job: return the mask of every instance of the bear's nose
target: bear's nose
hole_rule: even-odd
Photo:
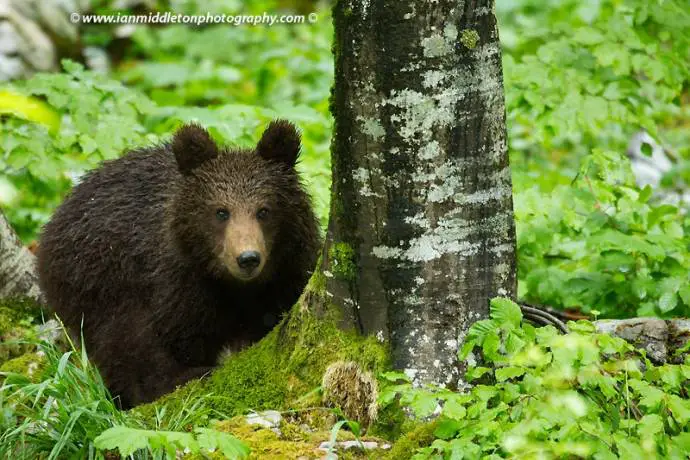
[[[260,255],[257,251],[243,251],[237,258],[237,262],[239,267],[244,270],[249,271],[255,269],[259,265],[261,260]]]

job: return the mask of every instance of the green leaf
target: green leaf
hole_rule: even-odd
[[[652,386],[646,382],[636,379],[630,379],[627,384],[638,393],[640,397],[640,405],[647,408],[652,409],[658,407],[664,399],[665,393],[661,390]]]
[[[690,306],[690,285],[684,285],[679,289],[678,293],[683,302],[686,306]]]
[[[108,429],[95,438],[94,444],[97,449],[104,450],[118,450],[121,456],[126,457],[132,455],[138,450],[147,449],[149,446],[149,439],[148,432],[144,430],[133,429],[125,426],[117,426]]]
[[[468,381],[472,381],[480,378],[487,373],[491,372],[493,368],[477,366],[479,367],[472,367],[467,370],[465,377]]]
[[[40,123],[47,127],[53,135],[60,129],[60,116],[53,108],[44,102],[37,98],[27,96],[8,90],[0,90],[0,114],[10,114],[33,122]]]
[[[663,312],[668,312],[672,310],[676,307],[677,303],[677,297],[675,292],[664,292],[659,299],[659,305],[658,303],[659,309]]]
[[[58,365],[56,371],[56,377],[61,377],[64,373],[65,367],[66,367],[70,357],[72,355],[72,351],[68,351],[62,355],[58,363]]]
[[[495,377],[498,382],[503,382],[509,379],[519,377],[525,374],[526,369],[519,367],[511,366],[506,367],[502,367],[495,370]]]
[[[653,147],[650,143],[644,142],[643,141],[640,148],[642,153],[646,156],[651,157],[653,153]],[[645,186],[649,188],[649,185]]]
[[[453,438],[463,425],[463,423],[453,419],[447,418],[442,418],[438,423],[434,432],[434,436],[441,439],[447,440]]]
[[[522,315],[520,307],[510,299],[501,297],[497,297],[490,300],[490,313],[491,319],[497,322],[501,327],[518,328],[522,320]]]
[[[168,455],[174,458],[177,450],[189,449],[193,453],[198,453],[199,449],[199,444],[191,433],[167,431],[158,431],[138,429],[122,426],[117,426],[108,429],[95,438],[94,445],[97,449],[104,450],[112,450],[117,449],[121,456],[125,457],[133,454],[139,450],[165,451]]]
[[[640,192],[638,199],[639,203],[646,203],[651,197],[653,193],[653,189],[650,185],[646,185]]]
[[[402,372],[394,371],[385,372],[380,374],[381,378],[392,383],[397,383],[400,381],[411,382],[411,378]]]
[[[678,209],[674,206],[670,205],[663,205],[653,208],[649,215],[648,219],[650,228],[658,223],[662,219],[666,216],[678,213]]]
[[[690,455],[690,433],[685,432],[671,438],[671,442],[679,448],[684,455]]]
[[[435,394],[431,394],[417,393],[412,399],[409,405],[415,415],[420,418],[424,418],[428,417],[435,411],[438,406],[438,400]]]
[[[681,398],[676,395],[668,395],[667,403],[669,409],[675,418],[681,426],[686,425],[690,420],[690,401]]]
[[[576,30],[572,38],[577,42],[587,45],[592,45],[601,43],[605,41],[605,37],[602,33],[595,29],[591,27],[581,27]]]
[[[498,351],[501,345],[500,336],[495,332],[493,331],[487,334],[482,345],[482,350],[486,359],[493,361],[500,359],[501,357]]]
[[[250,449],[238,439],[230,434],[207,428],[197,428],[195,431],[200,448],[208,450],[217,450],[221,452],[225,458],[234,459],[239,459],[247,457],[250,453]]]
[[[662,418],[657,414],[647,414],[640,419],[639,423],[637,428],[639,436],[644,437],[651,438],[664,431],[664,424]]]
[[[466,410],[460,399],[456,397],[450,397],[445,400],[443,405],[442,414],[447,417],[452,419],[459,420],[464,418],[466,414]]]
[[[347,420],[341,420],[336,422],[331,429],[330,434],[328,445],[328,450],[326,454],[327,458],[332,457],[334,453],[334,449],[336,445],[337,437],[339,431],[347,422]]]
[[[638,443],[634,443],[633,440],[628,439],[626,436],[621,434],[615,437],[616,441],[616,445],[618,449],[620,458],[633,459],[642,459],[646,457],[644,452]]]

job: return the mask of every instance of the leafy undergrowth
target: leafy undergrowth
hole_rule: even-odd
[[[248,448],[231,434],[203,426],[208,424],[210,411],[203,396],[186,399],[173,410],[163,406],[159,407],[152,420],[145,420],[135,412],[122,412],[108,392],[96,368],[89,361],[84,346],[78,350],[71,341],[68,352],[48,341],[30,342],[38,351],[23,356],[30,358],[2,371],[2,383],[0,393],[0,458],[27,459],[85,458],[92,459],[112,458],[116,451],[124,457],[139,459],[158,458],[175,458],[176,452],[201,453],[221,452],[227,458],[244,458],[248,453]]]
[[[107,428],[134,422],[126,414],[119,411],[103,384],[97,371],[89,362],[85,353],[79,353],[73,348],[63,354],[56,346],[47,342],[37,343],[39,351],[33,355],[38,365],[30,379],[18,365],[11,371],[3,372],[4,381],[0,390],[0,458],[60,458],[64,457],[93,458],[95,451],[92,440]]]
[[[89,360],[85,348],[76,346],[60,324],[54,319],[44,322],[41,308],[32,302],[3,300],[0,313],[0,458],[26,459],[81,458],[103,458],[115,445],[124,455],[135,451],[135,459],[159,458],[177,448],[191,452],[225,452],[227,458],[241,458],[248,448],[231,435],[207,427],[212,412],[202,394],[182,400],[174,409],[161,404],[150,419],[146,420],[136,413],[121,411],[105,386],[98,371]]]
[[[636,185],[629,161],[624,155],[613,152],[595,151],[584,162],[576,178],[567,185],[559,185],[548,191],[533,187],[516,192],[515,197],[519,275],[519,294],[521,298],[560,308],[575,308],[588,313],[595,309],[604,318],[621,318],[639,316],[655,316],[665,318],[690,315],[690,290],[686,277],[690,269],[690,220],[681,208],[652,200],[653,190],[648,186],[641,190]]]
[[[594,458],[598,459],[687,458],[690,453],[690,403],[687,390],[690,379],[690,359],[679,365],[653,366],[644,355],[622,339],[598,333],[590,322],[582,321],[569,323],[570,333],[562,336],[552,327],[536,328],[523,323],[519,307],[511,301],[498,298],[491,302],[491,319],[474,323],[460,352],[470,365],[467,377],[475,386],[462,393],[438,388],[413,388],[402,373],[389,373],[384,376],[390,383],[381,394],[380,401],[383,406],[403,407],[422,420],[439,413],[435,423],[421,426],[415,435],[401,438],[407,454],[395,445],[394,450],[398,459],[457,458],[474,459],[509,458]],[[481,365],[476,364],[478,353],[485,358]]]
[[[433,387],[413,388],[403,374],[386,372],[386,355],[379,345],[341,333],[328,321],[319,321],[298,309],[258,345],[231,357],[207,380],[195,381],[156,402],[128,412],[119,411],[85,352],[71,345],[67,352],[43,341],[34,357],[41,363],[31,379],[19,373],[7,372],[0,393],[0,458],[112,458],[117,452],[139,458],[232,458],[320,458],[325,454],[321,445],[335,434],[342,441],[360,437],[340,428],[337,413],[320,406],[319,384],[326,364],[339,359],[358,360],[362,366],[379,372],[384,386],[380,399],[383,414],[360,440],[397,439],[390,450],[347,450],[339,458],[501,458],[518,456],[528,458],[685,458],[690,452],[690,403],[686,388],[690,380],[690,364],[654,366],[643,354],[621,339],[596,333],[591,322],[570,322],[571,333],[562,336],[552,327],[536,328],[523,323],[519,307],[507,299],[493,299],[490,318],[472,326],[460,355],[470,363],[467,378],[474,386],[461,393]],[[277,431],[247,424],[245,413],[266,408],[284,411]]]
[[[136,453],[135,458],[162,458],[176,451],[202,455],[223,452],[227,458],[241,458],[246,449],[226,431],[237,424],[223,423],[217,431],[213,421],[247,413],[251,410],[272,409],[302,409],[303,415],[300,419],[311,427],[313,434],[293,435],[299,430],[287,430],[293,437],[274,439],[266,445],[259,445],[256,436],[273,436],[267,433],[254,435],[254,428],[237,435],[260,453],[272,451],[279,459],[283,448],[288,452],[296,449],[315,451],[321,442],[328,440],[328,430],[336,421],[325,407],[315,411],[312,406],[322,406],[318,390],[324,371],[329,364],[339,360],[356,361],[364,368],[379,372],[386,369],[387,352],[374,338],[363,339],[338,330],[331,320],[318,320],[297,305],[283,323],[256,345],[227,358],[209,378],[192,382],[154,403],[126,412],[120,411],[105,387],[97,370],[89,361],[85,349],[69,342],[67,351],[54,344],[26,336],[23,342],[38,351],[10,361],[2,374],[4,379],[0,392],[0,458],[102,458],[106,452],[117,451],[125,455]],[[259,454],[253,458],[267,458]],[[360,455],[354,451],[347,455]]]

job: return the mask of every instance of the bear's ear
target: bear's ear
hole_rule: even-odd
[[[205,162],[218,156],[218,147],[209,134],[204,128],[196,124],[186,124],[179,128],[174,135],[171,146],[173,152],[179,169],[182,174],[187,174]]]
[[[267,127],[257,145],[256,150],[257,154],[266,160],[284,163],[291,167],[294,167],[298,158],[301,146],[300,135],[295,125],[285,120],[274,120]]]

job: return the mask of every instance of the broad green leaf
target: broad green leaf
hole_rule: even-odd
[[[444,402],[442,411],[443,415],[447,417],[452,419],[459,420],[465,418],[466,410],[464,406],[461,402],[459,398],[453,397],[449,397]]]
[[[519,367],[510,366],[506,367],[497,368],[495,371],[496,380],[499,382],[503,382],[510,379],[522,376],[526,371],[526,369]]]
[[[197,428],[195,431],[200,448],[208,450],[219,450],[227,459],[239,459],[247,457],[250,453],[250,449],[238,439],[230,434],[207,428]]]
[[[60,114],[49,105],[35,97],[26,96],[10,90],[4,90],[0,89],[0,114],[10,114],[34,122],[42,124],[48,128],[51,133],[56,133],[60,127]]]
[[[501,297],[491,299],[490,303],[490,307],[492,318],[496,321],[503,327],[518,328],[522,319],[522,314],[519,306],[510,299]]]
[[[147,449],[149,445],[149,431],[134,429],[123,426],[117,426],[108,429],[95,438],[94,443],[95,447],[101,450],[118,450],[121,456],[126,457],[132,455],[138,450]]]
[[[458,421],[451,418],[442,418],[438,423],[434,431],[434,435],[439,438],[446,440],[450,439],[455,436],[458,431],[463,425],[463,423]]]

